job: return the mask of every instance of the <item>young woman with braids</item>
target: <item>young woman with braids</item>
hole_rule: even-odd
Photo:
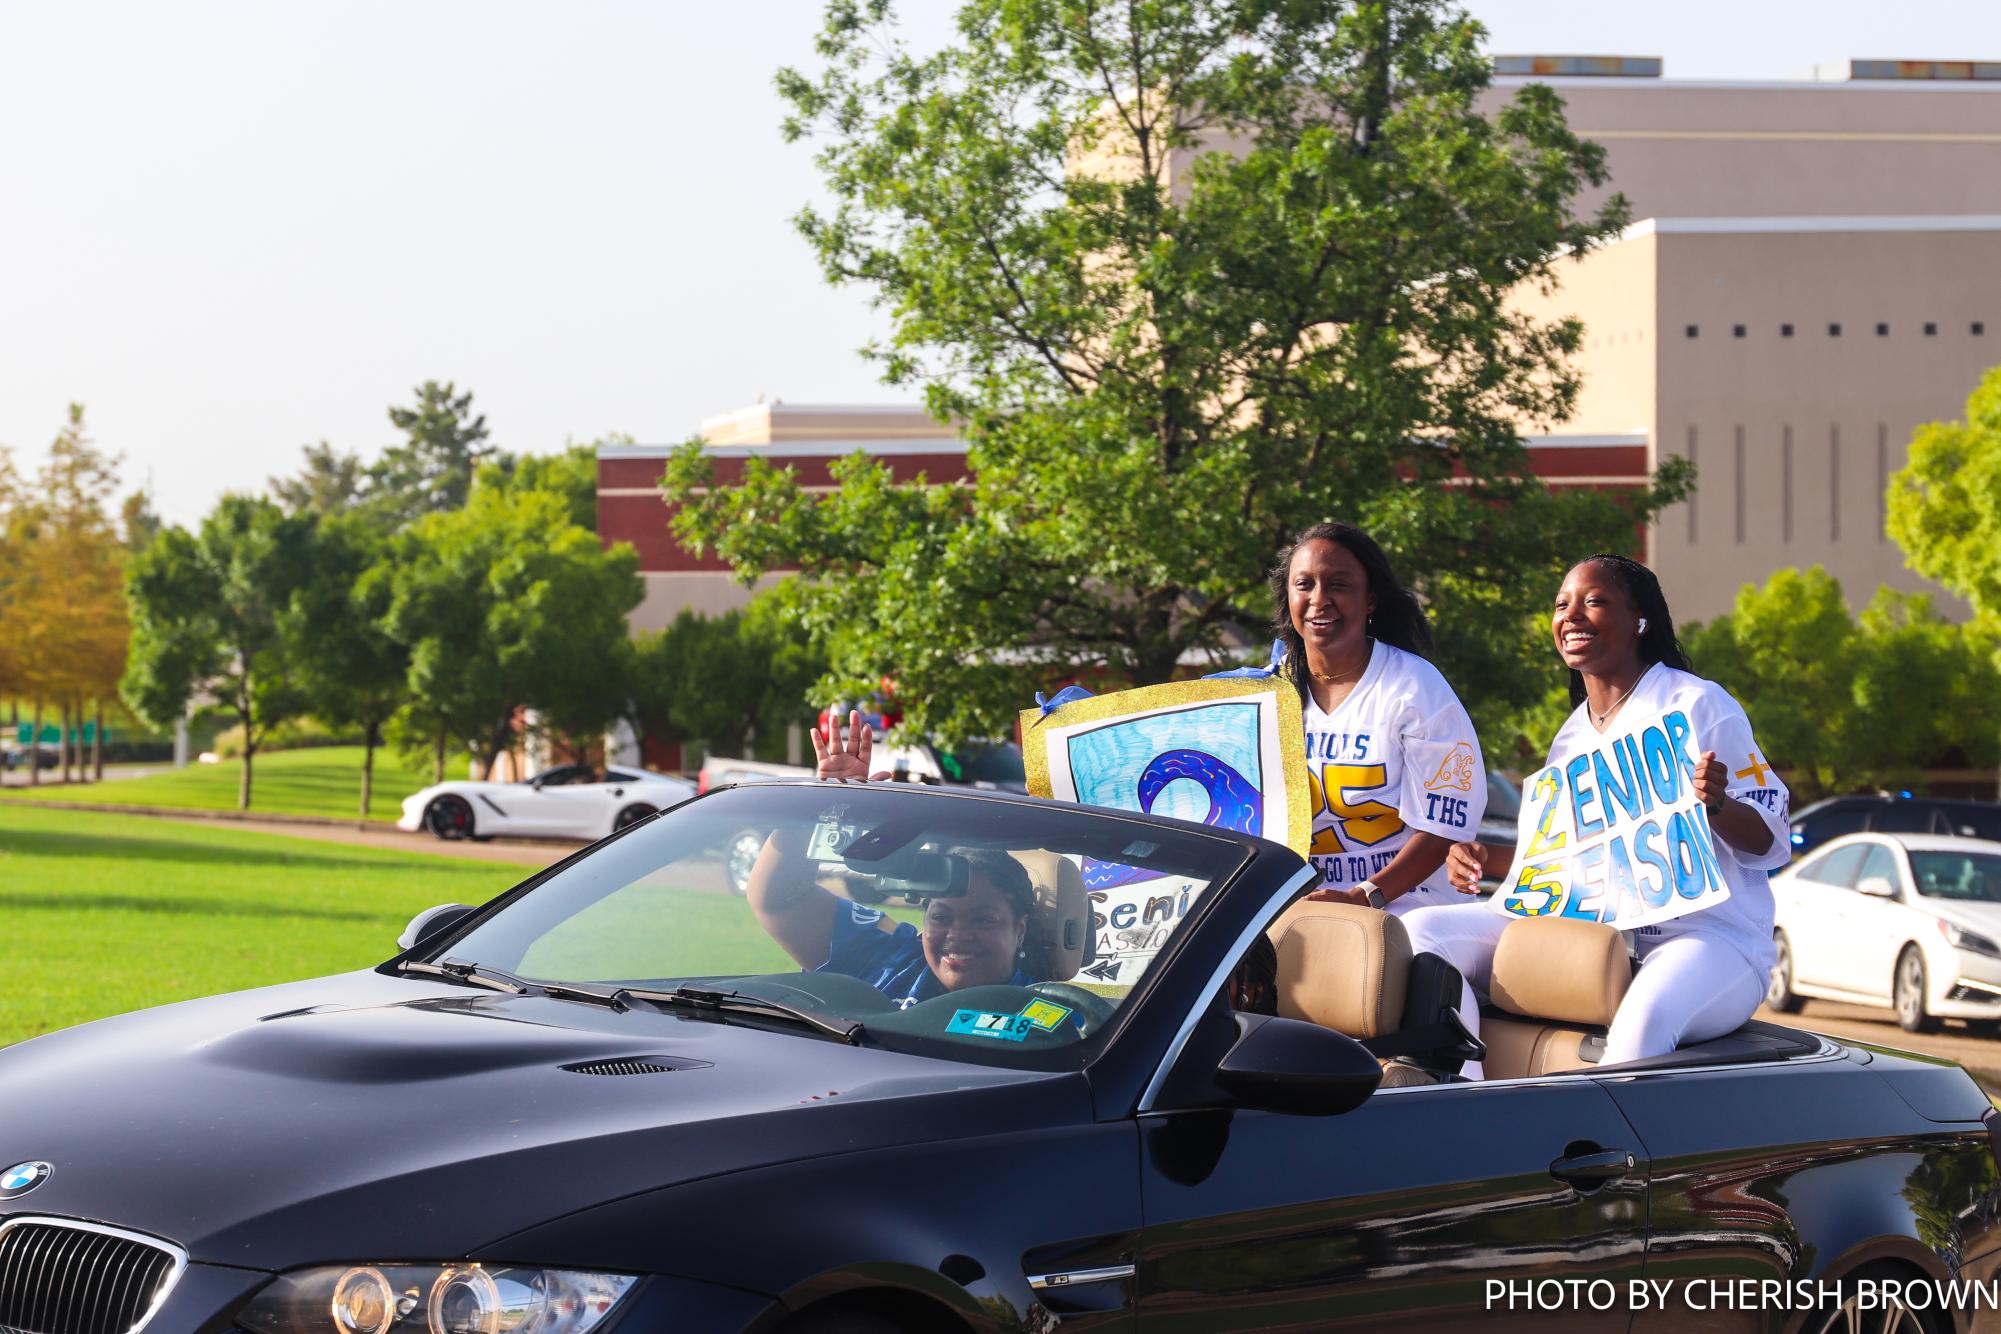
[[[1589,752],[1624,710],[1651,716],[1680,708],[1706,749],[1696,762],[1692,783],[1717,837],[1717,861],[1731,892],[1726,901],[1635,932],[1640,967],[1609,1029],[1602,1064],[1642,1059],[1733,1031],[1749,1019],[1763,996],[1772,959],[1773,901],[1765,873],[1788,860],[1787,790],[1762,759],[1743,709],[1722,687],[1692,674],[1656,575],[1632,559],[1603,554],[1588,557],[1568,572],[1554,601],[1552,633],[1577,708],[1553,740],[1546,764],[1562,767],[1575,754]],[[1483,903],[1461,903],[1414,913],[1406,921],[1413,949],[1441,955],[1455,966],[1467,983],[1460,1015],[1477,1032],[1479,1016],[1472,987],[1489,985],[1496,943],[1509,920]],[[1477,842],[1459,842],[1450,851],[1446,868],[1454,889],[1476,893],[1488,850]],[[1718,755],[1744,766],[1733,771]]]
[[[1450,899],[1450,887],[1443,868],[1449,847],[1471,834],[1485,810],[1486,780],[1479,744],[1466,710],[1428,657],[1432,638],[1422,609],[1410,592],[1399,585],[1381,548],[1362,530],[1340,523],[1322,523],[1302,531],[1271,572],[1276,630],[1286,649],[1277,670],[1299,690],[1305,717],[1307,766],[1314,810],[1310,859],[1322,876],[1310,899],[1368,904],[1396,914]]]

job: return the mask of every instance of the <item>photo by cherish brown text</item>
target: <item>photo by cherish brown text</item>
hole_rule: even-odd
[[[1719,1278],[1711,1279],[1613,1281],[1608,1279],[1485,1280],[1485,1304],[1488,1311],[1547,1312],[1672,1310],[1686,1312],[1804,1311],[1832,1310],[1848,1304],[1861,1311],[2001,1311],[2001,1280],[1923,1279],[1794,1280]]]

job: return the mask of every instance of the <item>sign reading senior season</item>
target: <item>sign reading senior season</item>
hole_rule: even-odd
[[[1602,922],[1624,930],[1667,920],[1725,901],[1730,891],[1719,866],[1708,813],[1695,793],[1691,776],[1701,748],[1685,713],[1679,709],[1630,724],[1597,740],[1593,746],[1529,776],[1523,786],[1514,880],[1490,899],[1495,910],[1512,917],[1564,916]]]

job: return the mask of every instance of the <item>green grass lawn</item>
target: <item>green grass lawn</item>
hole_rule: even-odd
[[[354,818],[359,812],[362,747],[327,747],[270,752],[256,757],[253,764],[252,811],[278,815],[303,815]],[[211,765],[197,764],[144,777],[92,784],[28,787],[10,785],[0,791],[0,799],[28,797],[41,800],[120,804],[181,809],[236,810],[240,762],[230,760]],[[394,821],[403,798],[431,783],[429,767],[410,768],[393,750],[376,750],[370,819]]]
[[[249,832],[234,826],[204,828],[104,814],[11,807],[0,801],[0,910],[14,943],[0,977],[0,1045],[101,1016],[167,1002],[368,966],[395,954],[394,939],[415,912],[442,902],[482,903],[530,874],[528,867],[362,848]]]

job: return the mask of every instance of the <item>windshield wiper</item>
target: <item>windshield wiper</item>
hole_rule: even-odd
[[[618,998],[725,1013],[733,1012],[788,1019],[851,1045],[859,1045],[865,1027],[859,1022],[833,1020],[770,998],[733,991],[721,991],[683,985],[667,991],[627,988],[620,988],[612,994]]]
[[[465,961],[447,960],[439,963],[408,961],[400,966],[399,971],[444,977],[518,995],[534,992],[551,998],[592,1003],[622,1011],[628,1008],[617,992],[604,992],[562,983],[532,982],[491,966]]]

